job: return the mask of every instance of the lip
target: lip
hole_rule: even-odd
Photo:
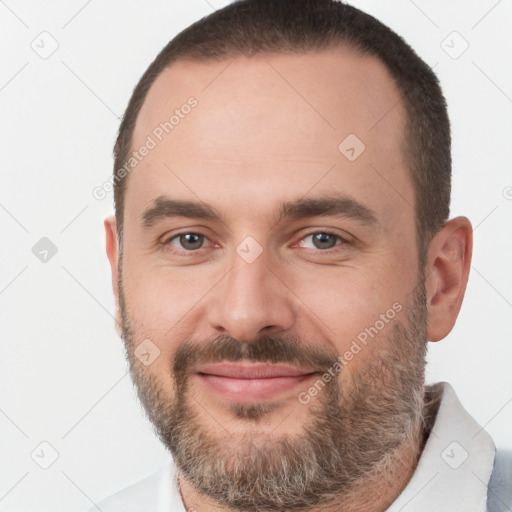
[[[317,372],[310,370],[306,370],[284,365],[266,364],[219,363],[203,366],[197,370],[197,375],[207,390],[230,400],[241,402],[266,400],[276,398],[294,389]]]

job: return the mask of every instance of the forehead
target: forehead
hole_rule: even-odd
[[[251,58],[239,57],[222,61],[178,61],[162,72],[149,91],[136,123],[131,150],[150,145],[151,149],[137,164],[130,176],[125,205],[141,211],[153,199],[164,194],[206,200],[219,204],[263,196],[268,205],[273,197],[281,201],[302,196],[314,187],[316,192],[335,190],[371,203],[384,214],[395,207],[406,209],[411,217],[414,193],[401,147],[406,114],[394,82],[382,63],[373,57],[363,56],[347,48],[337,48],[333,50],[303,54],[264,54]]]

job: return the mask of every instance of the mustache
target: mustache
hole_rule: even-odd
[[[182,343],[176,351],[172,366],[174,375],[178,379],[193,371],[195,367],[206,364],[228,362],[248,361],[256,363],[267,363],[271,364],[286,363],[301,368],[322,372],[326,372],[338,358],[339,354],[326,348],[305,344],[298,338],[263,335],[250,342],[241,342],[227,335],[221,335],[208,342],[199,342],[189,339]]]

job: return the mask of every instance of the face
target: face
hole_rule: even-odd
[[[127,179],[119,291],[122,326],[132,373],[142,401],[185,478],[201,492],[226,505],[241,510],[297,508],[319,502],[356,484],[365,475],[377,473],[387,459],[416,432],[421,418],[426,320],[424,288],[419,269],[414,217],[414,191],[401,148],[405,115],[392,79],[379,61],[340,49],[303,55],[268,55],[217,62],[178,62],[162,73],[151,88],[137,121],[132,149],[149,147]]]

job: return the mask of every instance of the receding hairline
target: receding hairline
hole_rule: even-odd
[[[368,74],[374,74],[376,70],[384,75],[389,81],[397,100],[391,107],[389,111],[382,113],[386,115],[392,110],[400,109],[405,124],[408,120],[408,109],[398,82],[383,59],[378,55],[348,42],[333,42],[326,47],[307,49],[295,48],[280,50],[266,50],[255,52],[249,56],[243,52],[235,50],[229,51],[222,55],[210,57],[185,54],[172,59],[153,79],[145,94],[143,102],[138,110],[130,136],[130,144],[125,151],[125,155],[129,155],[136,146],[134,137],[138,127],[141,115],[148,108],[148,100],[155,88],[163,78],[177,67],[194,67],[211,64],[226,64],[220,67],[220,73],[235,61],[242,62],[267,61],[273,58],[287,56],[299,58],[305,56],[319,54],[331,54],[341,60],[363,61],[371,64],[372,68]],[[405,143],[406,135],[405,131],[400,136],[401,141]],[[220,77],[214,75],[212,82]],[[407,160],[405,152],[403,152],[404,160]],[[381,120],[377,119],[376,124]]]
[[[133,132],[148,91],[157,76],[178,60],[201,61],[218,61],[238,55],[250,56],[267,53],[298,54],[327,50],[337,46],[349,47],[362,55],[373,57],[386,68],[398,90],[405,113],[401,152],[413,180],[416,203],[417,232],[423,252],[432,236],[448,219],[451,185],[451,145],[450,126],[446,104],[438,79],[431,68],[402,37],[378,19],[355,7],[340,1],[328,0],[281,1],[277,0],[237,0],[188,26],[163,48],[138,82],[125,113],[114,148],[115,162],[114,170],[125,161],[133,145]],[[114,199],[116,207],[116,216],[122,228],[125,179],[114,184]]]

